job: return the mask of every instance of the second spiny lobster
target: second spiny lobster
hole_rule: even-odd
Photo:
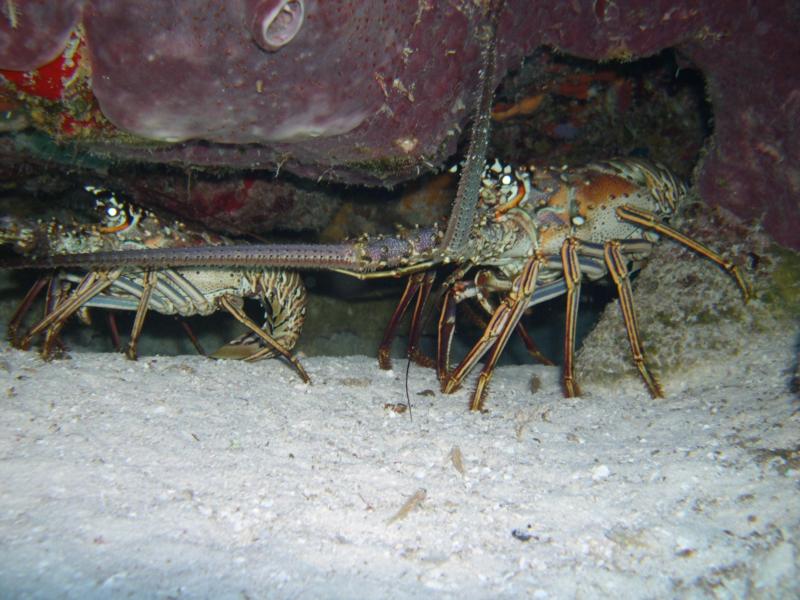
[[[138,341],[148,309],[165,315],[206,316],[223,308],[251,331],[218,350],[214,356],[242,358],[251,361],[280,355],[289,361],[304,381],[309,381],[308,375],[291,352],[300,334],[305,316],[306,290],[297,272],[266,268],[225,268],[200,266],[188,268],[142,269],[138,268],[88,269],[63,269],[39,279],[24,298],[9,324],[9,337],[14,345],[26,349],[37,335],[44,333],[42,355],[49,356],[61,330],[72,315],[76,313],[88,322],[88,308],[97,308],[136,312],[126,353],[129,358],[136,359]],[[232,241],[225,237],[193,229],[178,221],[165,220],[152,212],[136,208],[102,187],[85,186],[95,197],[97,218],[84,222],[37,221],[5,217],[0,224],[0,243],[13,244],[17,252],[32,257],[132,249],[230,245]],[[18,332],[24,317],[34,300],[46,288],[45,316],[21,337]],[[242,303],[245,298],[258,298],[266,310],[265,323],[260,327],[245,314]]]

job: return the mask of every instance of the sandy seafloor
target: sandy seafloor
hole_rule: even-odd
[[[303,358],[314,384],[305,386],[285,364],[217,362],[199,357],[144,357],[134,364],[118,354],[73,354],[71,359],[45,363],[34,353],[0,349],[3,408],[0,419],[0,597],[412,598],[511,598],[800,597],[800,405],[787,386],[795,335],[781,339],[754,339],[744,354],[728,364],[700,363],[665,382],[668,399],[651,401],[639,380],[625,377],[610,388],[583,382],[584,398],[562,399],[556,368],[536,366],[503,367],[495,375],[485,415],[467,412],[468,387],[451,397],[438,393],[433,372],[413,366],[409,379],[413,419],[384,405],[404,402],[405,361],[396,361],[394,371],[380,372],[373,357]],[[397,512],[413,496],[425,498],[403,516]],[[461,451],[463,474],[452,458]]]

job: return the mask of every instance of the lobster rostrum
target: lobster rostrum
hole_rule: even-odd
[[[275,267],[333,270],[363,279],[408,276],[408,284],[389,323],[379,353],[380,366],[389,367],[388,350],[402,316],[415,298],[408,355],[415,357],[424,314],[439,265],[451,264],[455,267],[442,284],[443,297],[438,326],[437,370],[444,393],[456,391],[483,356],[487,355],[470,402],[471,409],[480,411],[498,358],[527,308],[559,295],[566,295],[567,310],[564,346],[563,385],[566,396],[581,394],[574,373],[574,345],[581,280],[594,280],[610,275],[616,285],[634,362],[652,397],[664,396],[661,386],[646,364],[630,286],[630,273],[637,270],[661,237],[676,241],[714,262],[732,274],[746,301],[751,295],[738,267],[712,250],[665,224],[686,194],[686,186],[662,165],[635,159],[615,159],[575,168],[511,168],[496,161],[479,172],[477,202],[463,242],[454,250],[446,243],[448,234],[435,227],[406,230],[392,236],[363,237],[355,241],[328,245],[263,245],[174,248],[50,256],[28,266],[85,266],[107,274],[136,267],[150,273],[178,266],[184,273],[187,266],[254,268]],[[472,297],[491,315],[482,336],[454,369],[449,366],[450,345],[455,327],[455,305]]]
[[[219,349],[213,356],[254,360],[281,355],[290,362],[304,381],[308,381],[307,373],[291,353],[301,331],[305,316],[306,290],[298,273],[268,268],[249,269],[208,267],[149,269],[136,268],[82,269],[77,265],[39,279],[28,292],[9,323],[9,337],[15,346],[27,349],[37,335],[44,333],[42,355],[49,358],[63,326],[74,313],[89,323],[88,308],[135,311],[134,323],[125,354],[133,360],[137,355],[137,344],[148,310],[178,316],[209,315],[224,308],[251,331]],[[95,197],[97,217],[89,222],[36,221],[6,217],[0,225],[0,243],[12,243],[16,251],[34,260],[45,260],[49,256],[142,249],[229,245],[233,241],[222,236],[194,229],[179,221],[166,220],[151,212],[135,207],[104,188],[85,186]],[[22,336],[17,335],[22,322],[36,297],[46,288],[45,316]],[[243,311],[243,298],[257,297],[266,309],[265,323],[257,326]]]

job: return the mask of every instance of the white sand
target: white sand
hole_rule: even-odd
[[[614,390],[583,381],[584,399],[563,400],[554,367],[503,367],[496,374],[484,415],[466,411],[469,388],[451,396],[420,391],[437,390],[434,373],[414,367],[409,377],[414,420],[383,405],[404,402],[404,360],[388,373],[379,371],[373,358],[304,358],[314,384],[306,387],[283,363],[220,363],[198,357],[144,358],[134,364],[115,354],[81,354],[45,365],[34,353],[0,350],[3,408],[0,420],[0,597],[69,597],[404,598],[435,594],[439,597],[797,597],[800,593],[800,499],[800,412],[786,385],[793,338],[755,341],[733,364],[697,365],[681,378],[664,381],[669,398],[653,402],[637,379],[622,379]],[[426,496],[403,517],[389,523],[409,498]],[[463,475],[450,458],[455,447],[463,454]],[[529,392],[533,375],[542,383],[536,395]]]

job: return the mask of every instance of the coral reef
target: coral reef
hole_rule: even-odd
[[[456,148],[476,87],[482,11],[477,3],[385,3],[251,0],[221,3],[206,0],[184,5],[146,0],[93,0],[62,2],[41,1],[8,2],[0,22],[0,66],[7,83],[2,102],[11,111],[29,112],[30,122],[63,139],[81,141],[83,149],[122,158],[186,164],[285,169],[304,176],[323,177],[350,183],[391,184],[440,165]],[[800,90],[794,57],[800,53],[800,40],[796,36],[800,15],[795,2],[644,2],[640,0],[577,2],[508,0],[501,16],[498,36],[499,76],[543,45],[592,60],[631,60],[674,47],[687,65],[703,70],[713,108],[715,133],[697,175],[701,194],[709,201],[728,207],[744,218],[762,218],[765,227],[781,244],[800,246],[795,223],[798,219]]]

